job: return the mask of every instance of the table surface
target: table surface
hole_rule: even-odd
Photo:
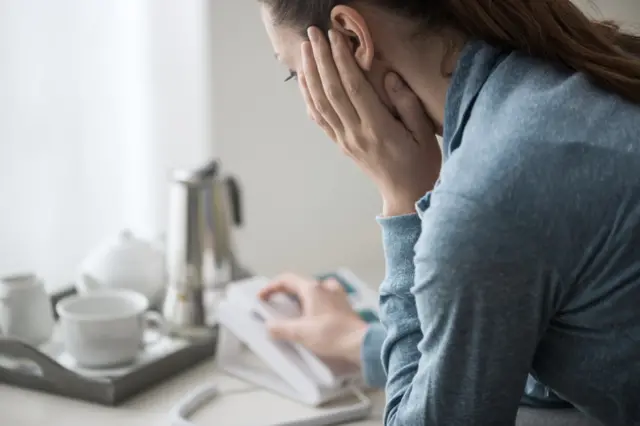
[[[301,417],[315,410],[279,396],[225,374],[216,365],[215,361],[211,359],[137,396],[118,407],[109,407],[8,386],[0,384],[0,425],[5,426],[67,425],[86,424],[93,426],[170,426],[169,411],[188,392],[198,386],[213,383],[219,388],[220,395],[196,414],[192,420],[197,425],[220,424],[219,419],[224,419],[224,426],[253,426]],[[381,424],[381,412],[384,402],[384,398],[381,392],[373,392],[370,396],[374,402],[375,409],[369,419],[350,424],[354,426],[377,426]]]
[[[219,388],[222,395],[196,414],[192,420],[195,425],[254,426],[299,418],[313,410],[226,375],[217,368],[214,361],[208,361],[134,398],[121,406],[113,408],[26,390],[0,385],[0,426],[69,426],[80,425],[103,426],[171,426],[168,414],[174,404],[196,386],[214,382]],[[603,426],[574,410],[536,410],[521,407],[515,426]],[[348,424],[352,426],[380,426],[384,404],[384,395],[379,391],[368,394],[375,404],[370,418]]]

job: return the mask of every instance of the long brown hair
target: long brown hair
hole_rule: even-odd
[[[500,47],[522,51],[537,57],[562,63],[571,69],[586,74],[594,83],[635,103],[640,103],[640,37],[624,32],[611,21],[592,21],[570,0],[366,0],[370,3],[416,21],[424,32],[445,28],[454,28],[470,38],[482,40]],[[330,11],[337,5],[355,3],[352,0],[259,0],[270,6],[276,20],[301,28],[317,26],[328,31],[330,24]]]

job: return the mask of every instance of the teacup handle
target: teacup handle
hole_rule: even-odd
[[[151,328],[156,330],[157,334],[153,338],[144,340],[144,346],[147,346],[156,343],[163,338],[169,335],[169,328],[163,316],[159,313],[155,311],[148,311],[144,313],[145,330]]]

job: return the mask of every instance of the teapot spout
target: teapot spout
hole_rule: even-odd
[[[81,274],[76,284],[78,292],[85,293],[97,290],[102,287],[97,279],[88,274],[84,273],[85,274]]]

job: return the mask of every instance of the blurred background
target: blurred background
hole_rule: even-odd
[[[288,71],[277,64],[260,20],[256,1],[188,0],[0,0],[0,275],[30,270],[42,276],[50,289],[69,284],[81,260],[96,246],[126,227],[144,238],[159,239],[166,230],[169,174],[172,168],[197,166],[216,156],[226,172],[238,177],[244,192],[246,225],[235,234],[238,257],[254,271],[270,275],[286,270],[313,274],[346,265],[367,277],[381,278],[383,263],[378,227],[374,219],[380,208],[379,197],[371,184],[307,118],[295,83],[282,83]],[[638,0],[580,1],[593,16],[629,22],[640,21]]]

